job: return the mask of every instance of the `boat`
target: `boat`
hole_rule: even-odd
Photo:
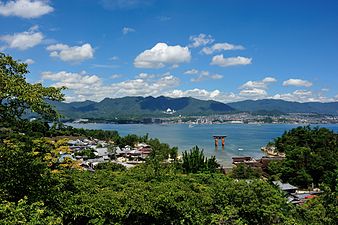
[[[242,148],[238,148],[238,151],[243,151],[245,149]]]

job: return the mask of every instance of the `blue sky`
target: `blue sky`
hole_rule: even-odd
[[[34,0],[0,0],[0,47],[1,51],[29,64],[30,73],[26,78],[31,82],[41,82],[45,85],[67,86],[66,101],[94,100],[99,101],[106,97],[141,96],[157,96],[164,95],[174,97],[190,96],[202,99],[210,99],[227,102],[249,99],[257,99],[270,98],[304,102],[309,101],[338,101],[338,2],[329,0],[288,1],[284,0],[203,0],[143,0],[78,0],[56,1]]]

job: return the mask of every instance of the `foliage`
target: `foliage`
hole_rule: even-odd
[[[115,163],[110,162],[107,162],[103,163],[99,163],[99,164],[95,166],[95,170],[101,170],[118,171],[126,171],[126,167],[122,165]]]
[[[26,198],[19,200],[17,204],[12,202],[4,201],[0,203],[0,224],[14,225],[14,224],[43,225],[53,225],[62,224],[62,219],[53,215],[49,215],[49,212],[42,202],[28,203]]]
[[[239,164],[232,168],[231,177],[238,179],[252,179],[259,178],[262,176],[262,172],[260,168],[253,168],[249,166],[242,163]]]
[[[115,141],[120,138],[117,131],[109,130],[96,130],[90,129],[76,128],[62,124],[63,123],[54,123],[47,133],[46,132],[46,136],[54,137],[59,136],[70,136],[92,138],[109,141]]]
[[[219,166],[220,165],[216,162],[216,158],[214,156],[209,159],[207,159],[204,155],[203,150],[201,150],[196,146],[189,151],[190,152],[184,151],[183,156],[182,161],[183,159],[182,167],[184,172],[187,173],[207,172],[206,171],[212,172],[216,172],[216,171]]]
[[[299,127],[286,132],[280,137],[275,140],[275,145],[278,151],[286,153],[286,159],[280,163],[274,163],[269,166],[269,171],[270,175],[278,175],[283,181],[288,182],[301,187],[309,187],[313,183],[317,186],[321,183],[327,183],[333,191],[337,184],[335,171],[338,167],[338,134],[325,128],[312,128],[308,126],[306,127]]]
[[[51,100],[63,100],[63,95],[60,91],[64,88],[44,87],[40,83],[32,84],[26,82],[25,75],[29,72],[27,69],[27,64],[17,62],[10,56],[0,53],[0,123],[2,126],[15,128],[13,123],[17,123],[17,121],[22,119],[22,115],[29,110],[38,114],[47,119],[54,119],[58,118],[58,114],[54,108],[46,102],[46,99]]]

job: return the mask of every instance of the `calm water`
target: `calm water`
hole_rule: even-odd
[[[219,162],[224,165],[230,165],[232,156],[250,156],[257,158],[263,156],[260,148],[275,138],[282,135],[284,131],[291,129],[300,125],[282,124],[264,124],[260,125],[248,124],[229,124],[195,125],[191,128],[186,124],[159,125],[155,124],[148,125],[140,124],[127,124],[123,125],[113,124],[96,124],[92,123],[86,124],[80,124],[68,123],[68,125],[78,128],[110,130],[114,130],[118,131],[120,135],[124,136],[130,134],[145,135],[147,132],[151,138],[158,138],[163,142],[170,144],[172,146],[177,146],[180,151],[188,150],[196,145],[204,149],[204,153],[208,156],[215,155]],[[215,148],[212,135],[227,135],[224,148],[221,147]],[[331,124],[329,125],[319,125],[322,127],[326,127],[338,133],[338,124]],[[219,145],[221,145],[221,141],[219,141]]]

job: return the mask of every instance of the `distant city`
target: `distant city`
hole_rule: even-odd
[[[198,116],[181,116],[181,115],[170,117],[149,118],[145,118],[138,120],[118,120],[118,117],[114,120],[101,120],[83,119],[83,118],[72,121],[72,122],[77,123],[102,122],[109,123],[128,123],[157,124],[188,124],[192,127],[196,124],[259,124],[301,124],[305,125],[310,124],[338,124],[338,116],[328,115],[320,115],[313,113],[291,113],[283,115],[259,115],[252,113],[248,113],[245,112],[241,113],[235,113],[218,115]]]

